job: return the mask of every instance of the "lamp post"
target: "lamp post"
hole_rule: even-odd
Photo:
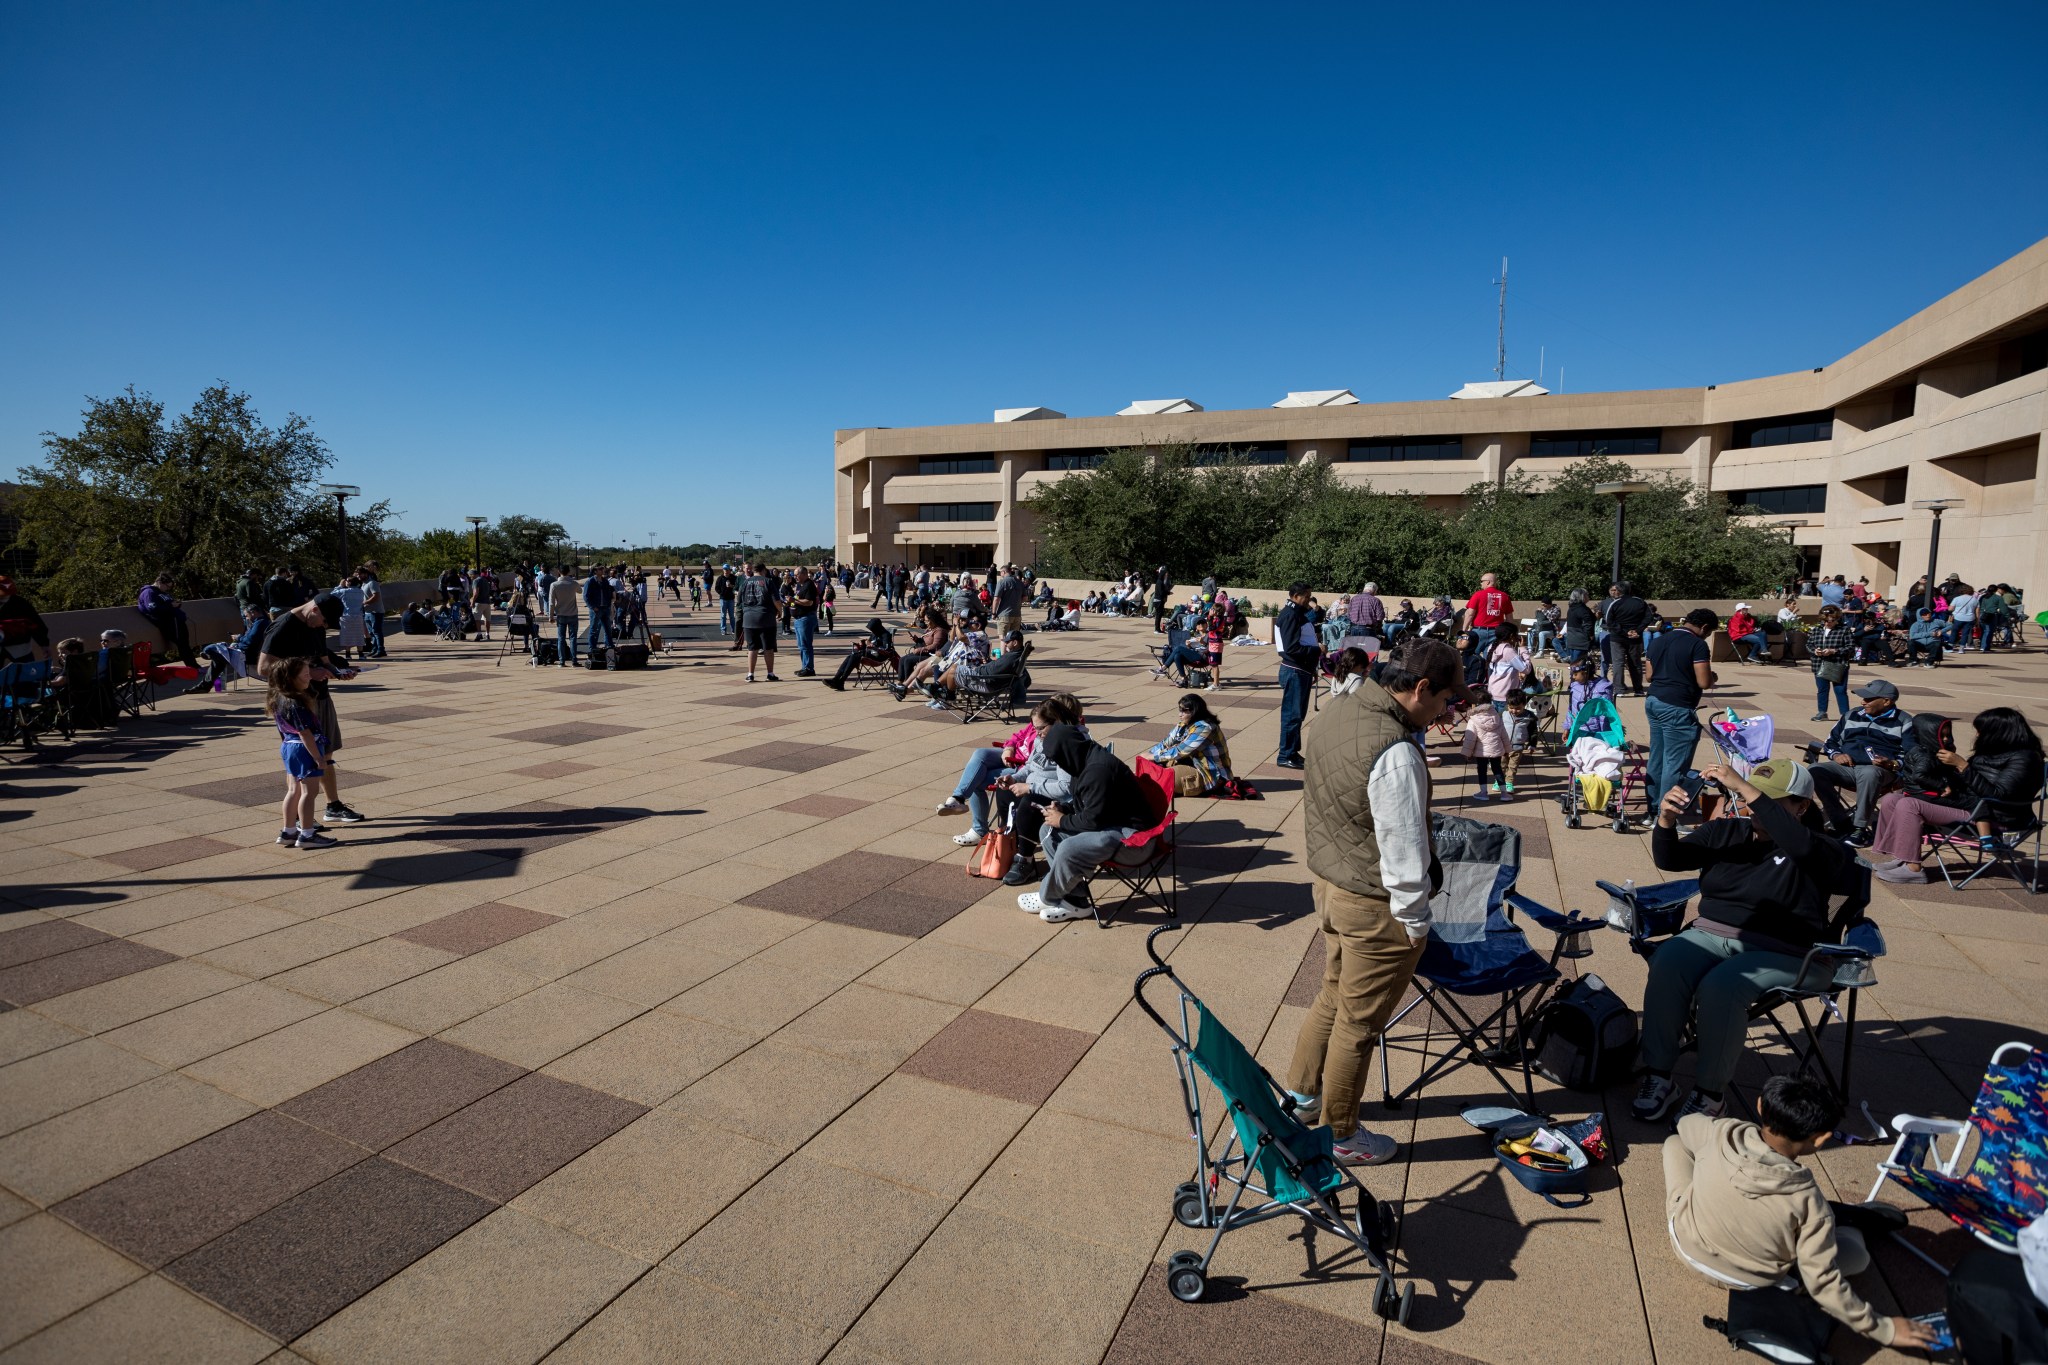
[[[1652,487],[1648,482],[1630,480],[1597,483],[1592,490],[1597,494],[1612,496],[1615,500],[1615,516],[1610,584],[1622,582],[1622,563],[1626,500],[1630,496],[1650,492]]]
[[[479,570],[483,567],[481,561],[481,529],[488,521],[488,517],[478,516],[469,516],[464,519],[472,526],[473,542],[473,567]]]
[[[1936,582],[1935,578],[1942,517],[1943,513],[1963,505],[1963,500],[1956,498],[1936,498],[1913,501],[1912,507],[1929,511],[1932,517],[1929,554],[1923,600],[1923,604],[1932,612]]]
[[[357,485],[324,484],[319,486],[319,491],[336,499],[339,532],[340,564],[340,579],[346,579],[350,571],[350,560],[345,508],[347,499],[359,495],[361,490]]]

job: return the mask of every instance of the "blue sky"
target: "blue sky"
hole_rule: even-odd
[[[1076,415],[1111,412],[1135,397],[1191,396],[1211,408],[1266,406],[1290,389],[1351,386],[1365,400],[1435,397],[1492,371],[1497,261],[1511,257],[1509,370],[1534,375],[1539,344],[1573,391],[1712,383],[1823,364],[2048,233],[2048,8],[2036,3],[1923,6],[1614,6],[736,6],[376,3],[67,4],[0,9],[0,471],[37,459],[42,430],[74,430],[82,397],[136,385],[180,408],[216,377],[249,391],[267,417],[307,414],[338,455],[337,476],[394,502],[409,530],[514,512],[555,516],[586,539],[829,539],[833,428],[987,420],[994,407],[1045,404]]]

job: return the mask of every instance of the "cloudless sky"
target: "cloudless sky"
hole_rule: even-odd
[[[1266,406],[1291,389],[1351,387],[1366,401],[1439,397],[1492,371],[1497,263],[1510,256],[1509,370],[1534,377],[1540,344],[1573,391],[1698,385],[1825,364],[2048,233],[2048,4],[1810,5],[703,5],[584,3],[12,3],[0,4],[0,472],[40,458],[39,433],[75,430],[82,399],[136,385],[179,411],[216,378],[248,391],[268,420],[304,413],[338,456],[334,476],[394,502],[411,531],[515,512],[556,517],[585,540],[830,540],[832,430],[988,420],[994,407],[1044,404],[1074,415],[1110,413],[1134,398],[1189,396],[1213,409]]]

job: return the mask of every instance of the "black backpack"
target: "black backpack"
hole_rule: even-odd
[[[1528,1042],[1535,1071],[1573,1091],[1596,1091],[1627,1078],[1633,1067],[1638,1040],[1637,1016],[1598,976],[1590,975],[1572,982],[1541,1009],[1534,1022]]]

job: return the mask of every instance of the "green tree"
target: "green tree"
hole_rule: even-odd
[[[500,567],[510,566],[527,569],[543,561],[552,562],[559,554],[568,537],[565,528],[558,522],[520,515],[502,516],[489,533],[486,553],[500,556],[489,561]]]
[[[125,602],[161,570],[171,572],[183,596],[226,596],[240,571],[313,555],[308,571],[334,572],[335,533],[333,506],[315,488],[333,458],[306,419],[294,414],[277,430],[263,425],[249,398],[222,383],[204,390],[188,413],[167,421],[164,404],[131,388],[111,399],[88,399],[76,435],[43,434],[47,465],[23,469],[16,509],[22,520],[19,540],[37,556],[41,605],[58,610]],[[389,511],[381,502],[351,519],[373,535]]]

